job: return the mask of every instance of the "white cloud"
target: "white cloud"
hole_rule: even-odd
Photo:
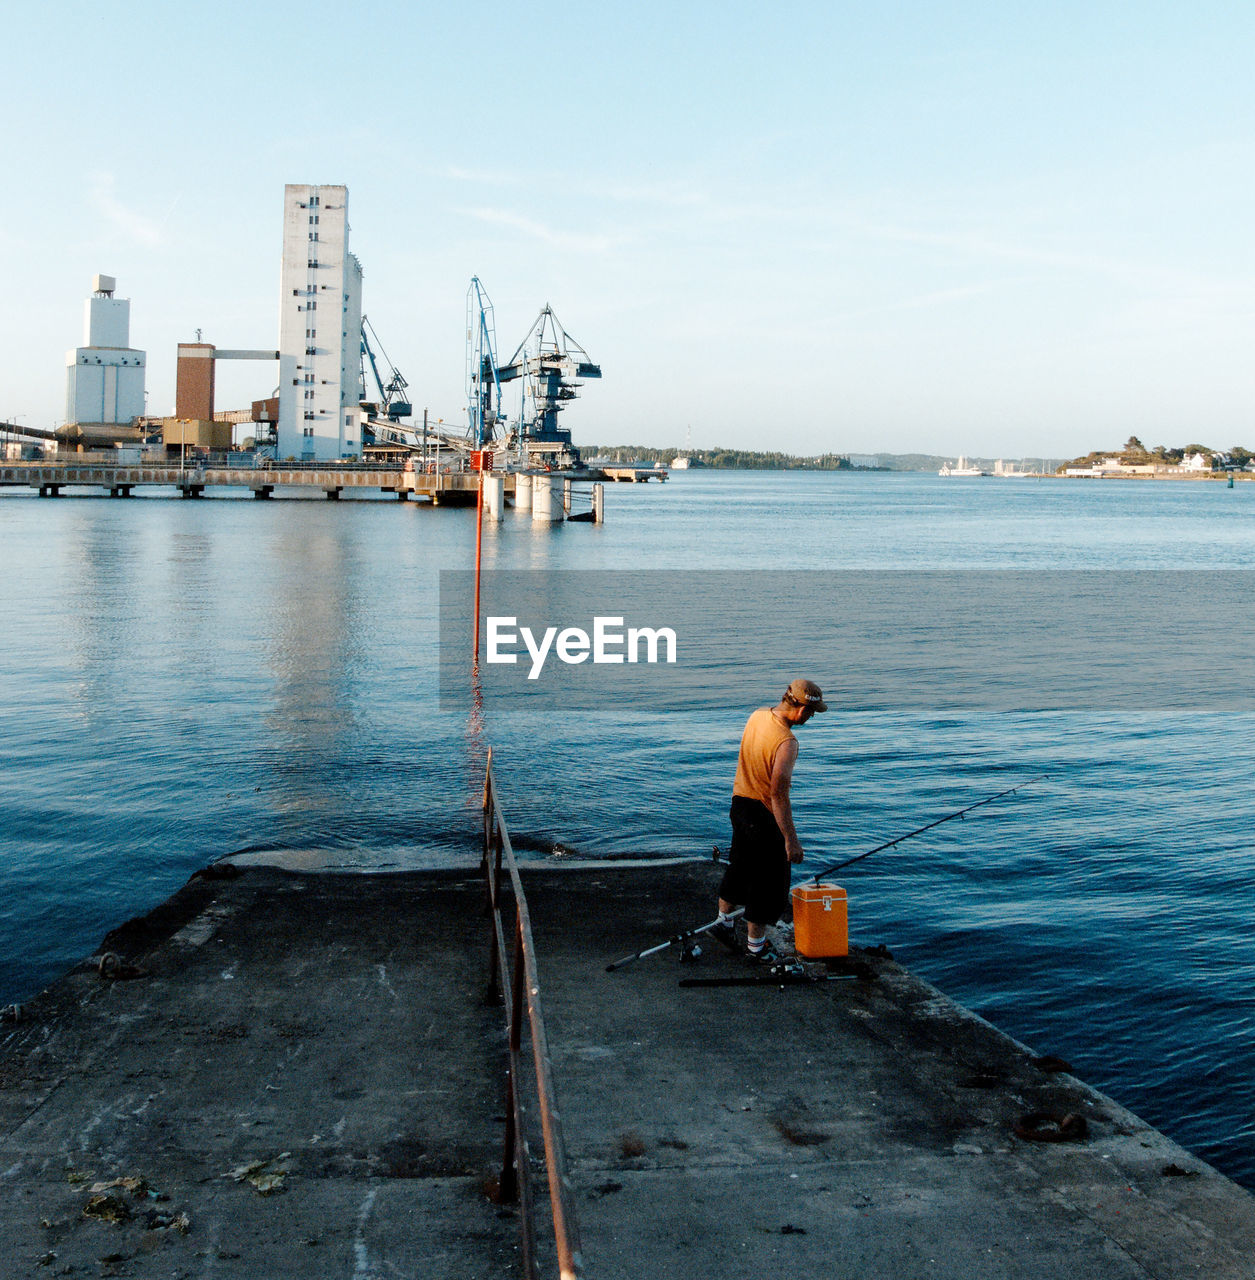
[[[1032,279],[1032,277],[1025,277],[958,286],[925,293],[877,305],[839,312],[835,318],[841,320],[860,319],[875,315],[931,308],[1003,291]]]
[[[915,229],[884,223],[861,222],[853,225],[866,237],[893,242],[923,245],[955,252],[971,258],[1013,262],[1109,279],[1143,288],[1204,290],[1209,293],[1225,294],[1245,289],[1245,285],[1230,279],[1223,279],[1156,261],[1126,260],[1118,257],[1068,248],[1057,249],[994,239],[979,233]]]
[[[135,242],[148,246],[158,246],[162,241],[163,219],[160,223],[145,214],[129,209],[115,194],[115,180],[111,174],[101,171],[92,174],[90,193],[91,206],[114,227]]]
[[[711,203],[706,195],[680,182],[628,183],[612,181],[608,183],[583,183],[586,190],[620,202],[662,206],[666,208],[683,208],[706,207]]]
[[[599,254],[607,252],[628,242],[628,237],[621,235],[591,234],[574,233],[557,230],[528,218],[503,210],[483,208],[475,208],[462,211],[468,216],[489,224],[507,227],[516,230],[529,237],[571,252]]]
[[[459,166],[446,166],[441,169],[427,172],[434,172],[436,176],[443,177],[456,182],[464,182],[495,186],[516,186],[521,180],[515,175],[499,170],[477,170]]]

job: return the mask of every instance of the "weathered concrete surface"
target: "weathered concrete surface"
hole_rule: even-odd
[[[886,960],[863,957],[853,981],[790,987],[679,989],[680,978],[746,973],[745,963],[712,947],[697,965],[677,965],[674,949],[609,975],[604,963],[709,917],[717,868],[687,866],[534,869],[526,876],[588,1280],[640,1277],[724,1280],[746,1276],[824,1280],[1054,1280],[1255,1277],[1255,1199],[1081,1082],[1034,1066],[1031,1054]],[[486,927],[474,873],[292,874],[253,866],[236,880],[194,880],[163,908],[107,938],[105,947],[145,966],[150,976],[106,982],[85,965],[52,987],[0,1036],[0,1275],[246,1277],[500,1277],[518,1275],[518,1219],[482,1194],[499,1161],[503,1107],[501,1010],[481,1006]],[[1085,1143],[1035,1144],[1013,1137],[1014,1122],[1030,1111],[1083,1113],[1092,1133]],[[121,1224],[83,1215],[96,1183],[143,1176],[152,1193],[108,1190]],[[185,1212],[189,1230],[163,1224]]]
[[[194,881],[154,914],[109,936],[104,948],[142,963],[150,977],[108,982],[84,965],[30,1004],[0,1039],[0,1269],[4,1276],[113,1274],[137,1277],[500,1277],[517,1275],[518,1219],[485,1198],[482,1181],[499,1164],[501,1147],[501,1011],[480,1005],[485,954],[482,888],[474,875],[302,876],[257,869],[233,881]],[[94,1184],[137,1175],[161,1198],[114,1189],[124,1223],[83,1216]],[[230,1173],[264,1159],[256,1176],[285,1171],[280,1188],[267,1194]],[[148,1214],[189,1218],[190,1230],[147,1224]]]
[[[651,872],[527,873],[527,890],[541,961],[540,972],[589,1277],[857,1277],[861,1280],[1065,1278],[1250,1280],[1255,1274],[1255,1198],[1075,1078],[1034,1067],[1032,1054],[891,962],[865,956],[858,979],[810,986],[678,988],[680,978],[746,973],[746,964],[712,944],[697,965],[679,965],[674,948],[608,975],[603,964],[712,916],[716,869],[699,865]],[[1025,1143],[1012,1130],[1025,1113],[1085,1115],[1092,1135],[1084,1143]],[[1164,1175],[1173,1164],[1190,1176]]]

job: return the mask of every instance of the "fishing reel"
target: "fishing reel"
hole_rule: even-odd
[[[679,946],[678,959],[680,963],[695,963],[703,954],[700,944],[694,939],[687,939]]]

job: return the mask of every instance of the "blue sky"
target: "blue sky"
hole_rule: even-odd
[[[347,183],[353,246],[365,267],[365,309],[419,405],[438,417],[464,419],[465,292],[477,273],[495,302],[499,345],[510,353],[546,301],[605,372],[563,418],[580,442],[682,443],[791,449],[1063,456],[1124,442],[1255,444],[1253,200],[1255,11],[1220,3],[889,4],[643,4],[544,10],[494,3],[430,6],[65,4],[6,15],[4,170],[11,178],[0,212],[9,301],[0,314],[0,417],[48,427],[64,414],[64,351],[80,342],[82,302],[95,272],[113,273],[132,304],[132,344],[148,350],[150,411],[171,409],[176,343],[196,335],[227,347],[275,345],[283,183]],[[268,393],[256,364],[222,372],[220,408]]]

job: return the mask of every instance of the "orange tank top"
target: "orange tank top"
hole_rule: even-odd
[[[750,715],[743,732],[733,790],[733,795],[757,800],[771,808],[771,772],[777,752],[784,743],[794,737],[792,731],[775,717],[770,707],[761,707]]]

